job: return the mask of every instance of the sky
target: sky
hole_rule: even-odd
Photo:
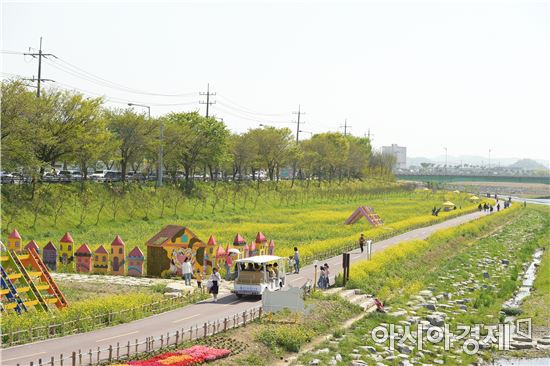
[[[210,114],[222,119],[232,131],[239,133],[263,124],[296,129],[294,112],[301,108],[301,139],[309,138],[312,132],[341,131],[346,120],[352,134],[363,137],[370,132],[376,147],[394,143],[408,148],[407,156],[435,156],[443,154],[446,146],[449,155],[487,155],[490,148],[492,156],[549,159],[550,7],[548,1],[378,1],[170,1],[68,2],[4,0],[2,4],[1,70],[3,78],[20,75],[30,78],[37,75],[37,60],[16,52],[35,52],[43,36],[43,51],[56,55],[43,62],[42,77],[55,80],[44,84],[80,90],[91,96],[105,96],[109,106],[126,108],[128,102],[150,105],[152,115],[195,110],[205,113],[204,96],[208,82],[213,93]]]

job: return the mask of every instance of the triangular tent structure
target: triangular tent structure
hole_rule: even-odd
[[[346,225],[354,224],[356,222],[362,217],[365,217],[371,225],[375,227],[383,225],[383,221],[370,207],[366,206],[359,206],[354,212],[345,222]]]

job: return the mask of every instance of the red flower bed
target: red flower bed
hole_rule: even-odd
[[[146,360],[133,361],[123,364],[119,364],[115,366],[188,366],[197,365],[205,362],[219,359],[228,356],[231,352],[230,350],[213,348],[205,346],[198,345],[185,349],[161,354]]]

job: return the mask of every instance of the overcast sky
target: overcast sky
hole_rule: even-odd
[[[204,110],[197,92],[206,90],[207,82],[216,94],[210,113],[223,119],[232,131],[243,131],[259,125],[293,121],[299,104],[305,112],[303,130],[312,132],[337,131],[346,118],[353,134],[363,136],[370,129],[376,146],[394,143],[407,147],[409,156],[433,156],[443,154],[446,146],[450,155],[471,154],[507,157],[549,158],[549,5],[547,1],[373,2],[326,1],[322,2],[250,1],[140,2],[12,2],[4,0],[2,8],[2,77],[14,74],[30,77],[37,74],[37,60],[4,51],[28,51],[29,47],[38,48],[40,36],[44,37],[43,50],[61,58],[43,63],[43,77],[56,80],[58,86],[78,88],[92,95],[105,95],[113,106],[124,106],[128,102],[151,104],[153,116],[172,111]],[[124,91],[122,87],[160,94],[184,94],[177,97],[164,97]],[[88,75],[83,78],[81,69],[118,85],[107,84]],[[159,106],[176,103],[187,103],[179,106]],[[295,129],[295,124],[277,124]]]

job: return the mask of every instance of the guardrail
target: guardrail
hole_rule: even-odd
[[[237,313],[231,316],[221,318],[211,322],[198,323],[188,328],[182,328],[175,331],[145,338],[140,340],[136,339],[134,342],[128,341],[123,344],[119,342],[103,348],[84,350],[81,349],[73,351],[69,354],[60,354],[59,357],[51,356],[49,360],[38,359],[38,362],[31,361],[28,366],[90,366],[102,364],[119,363],[122,361],[141,356],[173,346],[177,346],[189,341],[193,341],[224,332],[228,330],[244,326],[253,320],[261,318],[263,314],[262,306],[252,308],[246,311]],[[18,362],[17,366],[21,366]]]

